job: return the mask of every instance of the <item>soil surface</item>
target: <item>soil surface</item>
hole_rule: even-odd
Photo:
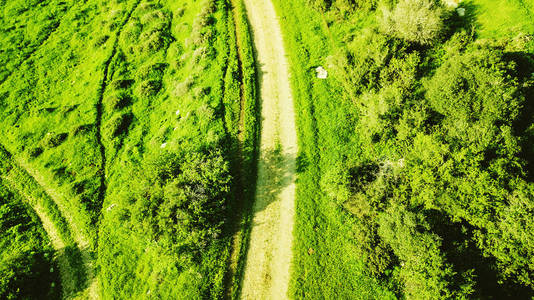
[[[289,78],[289,73],[280,26],[274,7],[270,0],[244,0],[245,6],[252,31],[256,56],[260,93],[261,117],[261,134],[256,197],[253,209],[253,217],[241,294],[242,299],[286,299],[289,283],[295,209],[295,189],[297,142],[293,102]]]

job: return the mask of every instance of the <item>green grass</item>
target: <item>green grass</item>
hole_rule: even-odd
[[[65,244],[64,255],[66,255],[71,267],[74,268],[75,292],[83,290],[86,284],[86,274],[81,259],[81,252],[73,238],[68,223],[62,215],[56,204],[35,180],[35,179],[16,163],[13,158],[4,148],[0,146],[0,155],[1,159],[0,168],[3,180],[2,187],[9,191],[17,201],[22,200],[27,207],[32,210],[35,206],[39,206],[50,220],[54,226],[61,241]],[[43,229],[40,225],[40,221],[34,212],[31,212],[32,218],[39,223],[39,232]],[[54,250],[49,243],[46,248],[48,252]],[[52,275],[58,276],[57,272]]]
[[[355,299],[391,298],[392,294],[376,280],[367,274],[361,258],[355,255],[351,241],[351,232],[352,222],[347,214],[338,207],[322,192],[319,183],[324,167],[342,159],[343,155],[358,155],[358,137],[352,135],[351,126],[355,121],[355,108],[340,97],[341,87],[331,80],[321,81],[315,79],[314,67],[327,64],[326,59],[330,52],[334,50],[321,14],[306,7],[305,1],[294,1],[290,3],[279,1],[273,1],[281,18],[281,24],[289,57],[295,106],[299,144],[298,173],[296,208],[295,241],[290,295],[298,299],[316,299],[320,298]],[[313,249],[313,254],[308,253],[309,249]]]
[[[168,298],[177,295],[186,298],[220,298],[224,291],[223,280],[230,250],[231,232],[226,215],[236,208],[230,174],[236,175],[232,165],[235,160],[239,132],[241,71],[237,56],[233,24],[225,1],[200,1],[192,2],[174,1],[148,6],[146,1],[141,1],[121,31],[116,51],[110,62],[103,96],[102,135],[106,153],[107,190],[100,233],[99,261],[104,296],[120,298],[139,297],[149,294],[155,297]],[[215,194],[201,204],[189,203],[196,195],[189,195],[186,201],[167,196],[167,192],[190,193],[197,190]],[[107,129],[116,117],[128,115],[128,123],[119,131]],[[107,105],[108,100],[118,94],[130,99],[121,107]],[[153,47],[146,42],[158,34],[160,42]],[[124,85],[115,82],[130,82]],[[203,165],[216,164],[209,168]],[[189,219],[182,222],[181,217]]]
[[[19,195],[10,191],[4,179],[0,179],[0,284],[0,298],[5,299],[17,299],[58,298],[61,292],[58,268],[54,260],[54,252],[37,216]]]
[[[241,35],[244,45],[240,50],[243,60],[240,65],[237,55],[235,31],[226,1],[90,1],[76,2],[0,1],[3,15],[0,25],[1,61],[9,62],[1,69],[0,86],[0,128],[3,134],[2,144],[9,152],[13,161],[23,162],[26,170],[14,165],[6,175],[13,178],[19,188],[41,202],[52,216],[63,238],[72,242],[67,227],[75,226],[88,238],[97,257],[102,296],[106,298],[156,297],[219,298],[222,294],[232,231],[227,225],[235,200],[230,193],[237,170],[229,168],[241,134],[245,163],[251,166],[257,132],[254,71],[248,37]],[[245,125],[238,131],[241,120]],[[25,33],[37,31],[36,36]]]
[[[0,26],[1,30],[0,39],[0,47],[2,51],[0,54],[0,82],[2,82],[25,60],[42,45],[57,28],[60,24],[62,18],[74,4],[74,1],[2,1],[0,4]]]
[[[50,288],[58,272],[41,272],[52,264],[50,245],[28,205],[42,205],[69,249],[70,261],[78,261],[80,286],[84,278],[72,231],[79,228],[95,255],[102,296],[106,299],[147,298],[219,299],[225,296],[237,297],[246,255],[256,168],[259,116],[253,43],[242,1],[217,0],[0,1],[0,156],[2,209],[7,210],[0,223],[20,215],[2,234],[0,254],[2,297],[15,290],[16,275],[41,274],[30,280],[41,280],[42,293],[57,298],[58,288]],[[279,14],[289,57],[299,142],[294,255],[290,293],[293,298],[372,299],[435,297],[531,295],[533,252],[530,244],[532,211],[532,94],[534,2],[525,0],[465,0],[466,18],[447,13],[444,33],[427,46],[404,41],[381,32],[375,1],[330,1],[272,0]],[[242,229],[236,247],[238,261],[232,275],[228,270],[234,233]],[[327,80],[316,79],[314,69],[322,65],[330,72]],[[23,261],[21,253],[43,254],[38,261]],[[322,13],[311,5],[332,6]]]
[[[461,6],[466,6],[468,11],[465,13],[473,13],[468,10],[474,10],[475,18],[475,24],[477,31],[481,38],[513,38],[521,34],[534,34],[534,2],[526,0],[467,0],[462,2]]]
[[[124,2],[102,5],[96,1],[78,2],[65,13],[59,25],[40,47],[0,86],[0,90],[5,100],[1,109],[2,121],[0,125],[5,137],[2,142],[6,149],[16,157],[27,161],[31,169],[41,175],[45,180],[46,188],[53,190],[60,196],[58,206],[64,207],[71,215],[76,224],[94,245],[96,241],[96,223],[98,219],[102,199],[99,198],[100,179],[103,175],[96,131],[97,116],[95,107],[99,99],[100,82],[102,77],[102,67],[110,53],[113,41],[112,34],[117,31],[115,23],[119,23],[133,3]],[[101,43],[103,35],[112,37]]]

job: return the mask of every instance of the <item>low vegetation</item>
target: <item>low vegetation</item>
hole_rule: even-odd
[[[41,227],[38,219],[18,196],[8,191],[2,181],[0,188],[0,226],[2,233],[0,237],[0,247],[1,251],[0,260],[0,298],[5,299],[29,299],[58,298],[60,291],[60,282],[58,276],[58,270],[53,260],[54,252],[50,245],[45,233]]]

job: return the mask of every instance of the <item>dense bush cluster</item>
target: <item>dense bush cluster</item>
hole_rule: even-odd
[[[382,30],[389,34],[406,40],[423,44],[428,44],[437,40],[444,31],[444,24],[445,10],[440,0],[400,0],[392,9],[384,5],[382,8]]]
[[[356,130],[362,144],[362,154],[345,162],[351,168],[341,173],[336,169],[328,170],[322,181],[323,189],[357,217],[354,236],[356,245],[373,273],[402,284],[402,294],[416,299],[458,298],[497,292],[501,295],[512,295],[519,284],[533,288],[532,273],[533,248],[521,237],[531,234],[529,226],[511,228],[511,215],[519,211],[517,205],[524,207],[532,204],[532,187],[526,167],[529,161],[523,159],[521,141],[525,138],[520,128],[532,123],[532,119],[520,119],[520,111],[531,105],[526,99],[534,89],[532,82],[524,79],[534,70],[533,58],[520,61],[522,66],[502,48],[487,42],[476,42],[463,33],[459,32],[443,45],[436,47],[440,55],[432,58],[428,49],[394,40],[375,31],[368,31],[347,44],[348,51],[337,54],[331,63],[359,112]],[[492,267],[498,280],[489,282],[481,265],[490,263],[484,256],[496,260]],[[405,35],[402,40],[424,44],[431,39],[411,38]],[[534,217],[531,210],[524,209],[518,219]],[[446,233],[451,230],[464,232],[457,240]],[[455,243],[463,243],[462,248],[455,248]],[[419,28],[417,24],[407,24],[412,28]]]
[[[379,1],[377,0],[306,0],[309,6],[324,12],[330,9],[334,9],[341,12],[348,13],[352,12],[357,9],[367,11],[376,8]]]
[[[220,237],[225,214],[226,201],[229,184],[228,166],[221,154],[215,153],[186,153],[166,154],[153,161],[147,162],[142,172],[145,178],[138,186],[143,189],[135,192],[137,199],[133,217],[136,222],[147,226],[143,231],[150,234],[159,243],[165,248],[173,252],[189,256],[191,260],[205,250],[212,240]]]
[[[488,19],[488,13],[477,10],[479,4],[487,9],[496,3],[480,1],[459,4],[466,12],[463,17],[440,1],[383,0],[378,3],[367,1],[369,9],[341,10],[343,1],[301,1],[289,5],[282,1],[275,1],[288,34],[301,143],[299,185],[297,211],[295,277],[292,290],[296,298],[387,298],[393,296],[410,299],[527,298],[534,296],[533,249],[525,237],[532,235],[533,202],[532,163],[532,106],[534,59],[528,37],[534,32],[526,31],[510,37],[499,19]],[[311,73],[317,65],[324,65],[332,78],[320,81]],[[488,27],[480,27],[478,21],[488,24],[495,21],[489,40],[481,38],[483,32],[488,37]],[[505,15],[519,12],[512,3],[502,4],[510,10]],[[528,18],[528,10],[518,17],[517,25]],[[306,3],[308,8],[294,9]]]

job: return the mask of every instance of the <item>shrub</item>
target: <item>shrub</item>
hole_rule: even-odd
[[[124,91],[120,91],[120,92],[114,94],[107,97],[104,102],[107,107],[111,109],[120,109],[125,107],[131,104],[131,97],[129,93]]]
[[[137,39],[141,33],[142,27],[139,21],[132,21],[134,22],[130,22],[128,25],[127,24],[123,30],[123,35],[126,40],[128,43],[132,43],[137,41]]]
[[[444,27],[443,19],[445,10],[441,5],[432,0],[401,0],[392,11],[384,7],[382,13],[381,25],[383,30],[387,33],[393,36],[404,39],[411,42],[416,42],[422,44],[430,44],[437,40],[443,31]]]
[[[40,147],[35,147],[29,150],[29,155],[31,158],[35,158],[42,154],[43,153],[43,149]]]
[[[329,9],[332,4],[332,1],[330,0],[307,0],[308,5],[309,5],[315,9],[316,9],[323,12]]]
[[[430,227],[426,221],[423,214],[412,212],[402,205],[393,204],[385,212],[380,214],[378,221],[379,225],[378,232],[380,236],[391,248],[401,263],[399,275],[404,284],[404,291],[408,299],[464,299],[473,292],[468,274],[461,291],[456,291],[452,288],[455,273],[451,265],[447,263],[446,259],[441,250],[442,245],[441,238],[437,235],[429,231]]]
[[[107,35],[103,35],[99,37],[95,40],[94,44],[96,48],[97,47],[101,46],[106,43],[109,38],[109,36]]]
[[[141,17],[141,23],[144,25],[154,22],[157,22],[168,23],[169,21],[167,16],[163,11],[159,10],[155,10],[145,14]]]
[[[381,71],[383,73],[388,64],[390,59],[394,56],[402,56],[404,52],[403,49],[403,42],[399,41],[391,41],[388,37],[379,34],[374,30],[365,30],[352,41],[351,41],[346,50],[339,51],[328,59],[328,67],[333,70],[334,74],[342,80],[343,88],[355,99],[356,95],[367,89],[375,89],[379,88]]]
[[[132,121],[133,117],[129,112],[125,114],[118,114],[114,115],[111,119],[107,121],[104,127],[105,136],[109,138],[113,138],[125,133]]]
[[[79,126],[77,126],[73,131],[72,129],[72,134],[76,136],[77,135],[82,134],[86,134],[90,132],[94,129],[94,125],[92,124],[84,124]]]
[[[63,133],[55,134],[51,132],[47,134],[44,139],[44,144],[46,147],[53,148],[58,146],[64,142],[67,139],[68,135],[67,133]]]
[[[157,79],[162,78],[164,73],[168,66],[168,64],[166,63],[156,63],[144,66],[139,69],[138,74],[139,78],[143,79],[147,79],[152,78]]]
[[[500,130],[496,125],[510,124],[517,118],[523,97],[519,92],[517,81],[509,75],[514,72],[515,66],[504,61],[501,52],[492,48],[476,46],[459,53],[455,52],[451,54],[426,85],[428,89],[427,96],[432,108],[444,116],[445,126],[451,138],[455,137],[465,142],[471,141],[484,149],[492,142],[496,140],[495,134],[500,134]]]
[[[123,89],[127,88],[132,85],[134,81],[130,79],[115,79],[117,80],[113,80],[110,84],[110,87],[115,90],[119,89]]]
[[[162,82],[159,80],[148,80],[144,81],[139,85],[138,90],[139,95],[143,97],[147,97],[152,96],[158,93],[162,86]]]
[[[224,219],[225,205],[225,199],[228,192],[229,176],[227,163],[219,153],[204,154],[200,153],[184,153],[180,155],[173,155],[169,154],[148,162],[145,167],[146,182],[142,182],[147,188],[139,191],[136,211],[141,212],[135,216],[141,219],[140,223],[149,225],[147,229],[155,240],[166,244],[173,250],[197,253],[206,247],[210,240],[220,235]]]
[[[175,97],[181,97],[187,94],[191,89],[195,82],[194,83],[194,79],[192,76],[188,76],[185,80],[179,83],[177,83],[173,93]]]

